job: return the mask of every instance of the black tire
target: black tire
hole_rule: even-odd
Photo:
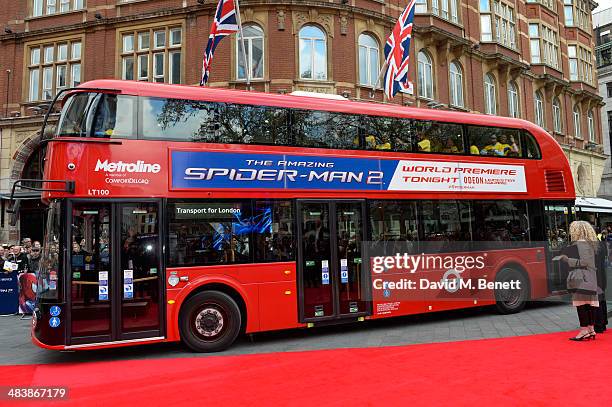
[[[179,327],[182,341],[192,350],[198,352],[216,352],[224,350],[231,346],[239,334],[241,326],[241,312],[233,298],[223,292],[215,291],[204,291],[194,295],[185,302],[180,310]]]
[[[513,268],[504,268],[496,274],[496,282],[507,282],[516,281],[520,282],[520,289],[495,289],[496,308],[499,313],[504,314],[511,314],[520,312],[525,306],[530,297],[530,288],[528,278],[521,272]]]

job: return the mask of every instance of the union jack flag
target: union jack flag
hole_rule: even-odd
[[[384,51],[387,67],[384,80],[384,91],[388,98],[392,98],[399,90],[405,90],[409,88],[408,76],[410,44],[414,17],[416,0],[409,0],[408,5],[402,13],[387,40]]]
[[[207,82],[209,78],[210,68],[212,63],[213,55],[218,44],[224,37],[230,35],[235,32],[239,31],[239,26],[237,22],[236,9],[234,0],[219,0],[211,28],[208,42],[203,60],[202,74],[200,86],[204,86]]]

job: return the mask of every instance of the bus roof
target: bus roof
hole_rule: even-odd
[[[489,126],[493,123],[498,127],[525,129],[536,135],[540,143],[543,137],[558,143],[545,131],[531,122],[520,119],[464,112],[411,107],[394,104],[347,100],[343,98],[343,104],[334,98],[325,97],[315,98],[310,95],[294,94],[276,94],[252,91],[236,90],[195,86],[191,85],[177,85],[132,81],[102,79],[82,83],[80,87],[105,89],[128,95],[205,101],[297,108],[315,110],[322,110],[346,113],[409,118],[434,121],[456,122],[466,124]]]

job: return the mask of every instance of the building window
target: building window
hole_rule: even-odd
[[[564,13],[565,25],[568,26],[573,26],[574,24],[574,20],[573,7],[572,2],[573,4],[573,0],[563,0],[564,4]]]
[[[418,91],[420,96],[424,98],[433,99],[433,76],[432,61],[428,53],[424,51],[420,51],[418,54]]]
[[[580,114],[580,110],[578,106],[575,106],[573,111],[574,131],[574,137],[578,139],[582,139],[581,131]]]
[[[607,92],[607,96],[608,98],[612,98],[612,82],[607,82],[609,83],[606,83]]]
[[[589,140],[592,144],[596,142],[595,133],[595,127],[593,111],[589,110],[587,117],[588,130]]]
[[[35,17],[42,16],[43,14],[44,5],[43,4],[44,0],[33,0],[32,3],[32,16]]]
[[[531,62],[535,64],[539,63],[543,63],[554,68],[558,68],[558,51],[559,53],[558,37],[556,32],[545,25],[533,24],[529,24],[530,47],[531,51]]]
[[[612,64],[612,48],[609,43],[612,42],[612,38],[610,38],[610,30],[605,30],[606,35],[601,37],[597,44],[595,48],[596,61],[596,65],[598,68]]]
[[[459,13],[460,5],[459,0],[449,0],[450,6],[450,21],[457,24],[459,23]]]
[[[518,87],[514,81],[510,81],[508,85],[508,112],[510,117],[516,118],[520,117],[520,107],[519,102]]]
[[[358,43],[359,47],[359,76],[361,85],[376,87],[379,74],[379,46],[377,40],[371,35],[363,33],[359,37]]]
[[[244,41],[244,50],[246,53],[250,71],[250,79],[264,79],[264,31],[257,25],[243,25]],[[246,74],[242,44],[240,40],[240,33],[238,33],[236,48],[237,52],[237,59],[238,63],[237,68],[237,79],[241,80],[246,79]]]
[[[592,84],[593,82],[593,59],[591,51],[586,48],[579,46],[579,53],[580,71],[582,75],[583,80],[587,83]]]
[[[121,32],[121,77],[125,80],[133,80],[181,84],[182,36],[182,27],[157,27],[141,30]]]
[[[555,97],[552,104],[553,124],[554,128],[554,132],[558,133],[562,133],[562,122],[561,107],[560,103],[559,98]]]
[[[416,0],[415,9],[415,13],[426,13],[428,12],[427,1],[428,0]]]
[[[592,34],[592,28],[590,18],[591,11],[590,8],[590,1],[584,0],[574,0],[574,14],[575,18],[574,22],[576,26]]]
[[[579,76],[578,71],[577,46],[575,45],[568,45],[569,70],[570,80],[574,81],[578,81]]]
[[[452,106],[460,107],[464,107],[463,94],[463,78],[462,69],[459,63],[455,61],[451,62],[449,67],[450,83],[450,102]]]
[[[568,45],[569,71],[571,81],[581,81],[589,84],[593,84],[593,60],[592,53],[588,49],[578,45]]]
[[[539,36],[539,24],[529,24],[530,49],[531,53],[531,63],[538,64],[542,62],[541,56]]]
[[[49,15],[58,13],[62,13],[84,9],[85,7],[85,0],[31,0],[32,8],[32,17],[39,17],[45,15]]]
[[[541,4],[554,11],[555,11],[555,0],[528,0],[525,2],[530,3],[537,3]]]
[[[538,126],[543,127],[544,127],[544,100],[542,95],[540,91],[536,91],[535,96],[534,102],[535,114],[535,122]]]
[[[432,14],[439,16],[442,18],[450,21],[457,24],[459,23],[459,18],[458,14],[459,6],[459,0],[431,0]],[[426,0],[422,2],[425,6],[425,11],[419,11],[419,4],[418,0],[417,1],[417,8],[416,12],[427,12],[426,4]]]
[[[485,105],[485,113],[487,114],[496,115],[496,90],[495,79],[492,74],[486,74],[484,79]]]
[[[299,55],[300,79],[323,80],[327,80],[327,52],[326,35],[323,30],[315,26],[308,25],[301,28],[299,35]]]
[[[596,39],[596,46],[597,46],[603,45],[608,43],[612,41],[611,34],[610,35],[611,30],[609,29],[602,31],[601,29],[597,28],[595,32],[596,36],[598,33],[599,35]]]
[[[516,47],[516,28],[514,14],[514,10],[509,4],[496,0],[480,0],[481,36],[481,41],[486,42],[495,41],[514,50]],[[491,9],[491,1],[493,4],[493,9]]]
[[[549,27],[543,25],[541,26],[542,32],[542,38],[543,60],[544,63],[550,65],[551,67],[558,68],[558,55],[559,49],[557,33]]]
[[[493,40],[492,31],[491,20],[491,16],[488,14],[484,15],[484,14],[480,16],[481,20],[481,41],[485,42],[489,42]]]
[[[563,0],[564,6],[564,11],[565,25],[578,27],[590,33],[592,30],[590,17],[590,2],[586,0]]]
[[[58,42],[39,44],[26,47],[26,52],[28,56],[28,101],[33,101],[50,100],[60,91],[68,87],[78,86],[81,82],[81,40],[63,40]]]

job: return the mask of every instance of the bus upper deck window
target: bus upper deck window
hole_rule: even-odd
[[[362,116],[360,119],[364,135],[365,149],[372,150],[388,150],[409,152],[413,150],[413,142],[411,130],[411,121],[407,119],[401,119],[388,117],[370,116]]]
[[[523,143],[525,147],[525,158],[540,159],[541,157],[540,149],[537,142],[534,137],[529,133],[523,130],[522,135],[523,139]]]
[[[306,147],[321,148],[350,149],[359,144],[359,117],[355,115],[344,114],[332,112],[303,110],[294,109],[291,118],[292,127],[298,145]]]
[[[416,141],[417,152],[426,152],[452,154],[459,154],[464,152],[462,136],[462,126],[448,123],[443,123],[415,121]]]
[[[470,147],[470,154],[504,157],[521,157],[522,145],[518,130],[479,126],[469,126],[468,131]]]
[[[93,123],[93,136],[105,138],[136,138],[135,125],[136,114],[135,113],[135,97],[120,95],[103,94],[97,106],[96,112]]]

